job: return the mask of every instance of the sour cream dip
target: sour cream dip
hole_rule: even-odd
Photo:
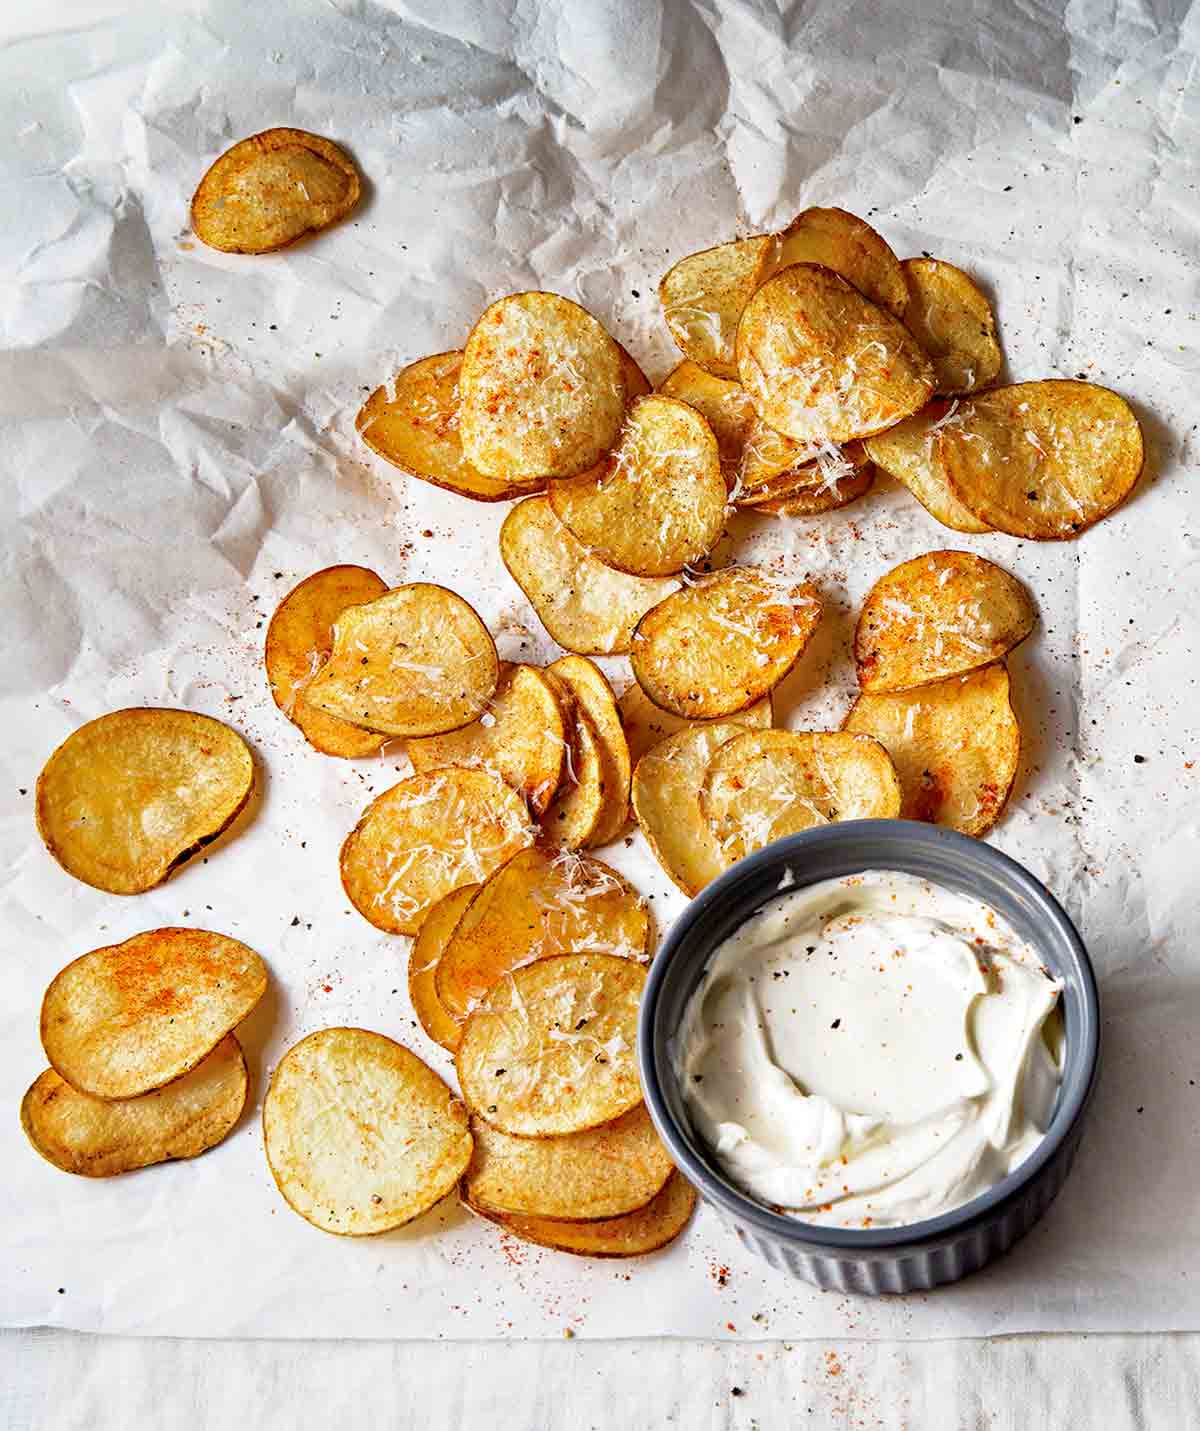
[[[1042,1140],[1061,1078],[1060,984],[1051,977],[1028,944],[987,904],[905,873],[869,871],[783,892],[719,945],[688,1005],[671,1051],[694,1129],[729,1178],[757,1201],[806,1222],[848,1228],[903,1226],[951,1210],[986,1190],[1019,1166]]]

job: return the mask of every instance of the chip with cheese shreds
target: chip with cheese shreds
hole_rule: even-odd
[[[751,506],[749,510],[789,517],[808,516],[841,509],[867,493],[874,484],[875,469],[870,464],[858,469],[846,478],[817,486],[802,484]]]
[[[567,737],[563,778],[555,798],[541,819],[542,834],[548,843],[573,851],[598,842],[597,833],[606,815],[608,800],[605,765],[601,741],[591,716],[564,690],[562,704],[567,716]]]
[[[437,967],[448,941],[480,885],[468,883],[451,892],[428,910],[409,953],[408,982],[410,1000],[424,1031],[433,1040],[449,1050],[456,1050],[461,1034],[461,1021],[451,1016],[438,996],[436,986]]]
[[[857,624],[854,646],[859,685],[865,691],[893,691],[907,689],[961,674],[993,662],[1024,640],[1036,622],[1036,610],[1024,584],[996,564],[970,553],[948,550],[928,553],[903,563],[883,576],[868,593]]]
[[[519,1136],[542,1137],[575,1132],[613,1120],[642,1100],[635,1053],[638,1007],[647,974],[637,961],[607,954],[564,954],[537,960],[500,979],[467,1020],[456,1057],[460,1087],[473,1112],[503,1131]]]
[[[740,491],[735,498],[737,507],[753,508],[799,496],[807,496],[814,511],[835,509],[862,494],[872,485],[874,474],[863,443],[853,442],[841,447],[824,448],[814,459]]]
[[[902,317],[934,364],[938,393],[949,395],[973,393],[988,386],[998,376],[1003,360],[996,333],[996,324],[989,301],[967,274],[953,264],[933,258],[909,258],[901,263],[909,294],[909,304]]]
[[[547,668],[547,677],[565,689],[565,702],[573,709],[583,709],[590,719],[597,744],[604,792],[604,800],[601,815],[587,842],[589,847],[604,845],[615,839],[627,821],[629,792],[632,766],[628,744],[613,692],[605,676],[595,664],[584,656],[571,655],[560,659]]]
[[[678,716],[655,705],[635,681],[622,694],[618,706],[634,768],[649,750],[678,731],[696,728],[709,723]],[[720,720],[729,720],[743,728],[770,728],[773,724],[772,698],[769,694],[742,710]]]
[[[673,340],[686,357],[716,376],[738,378],[734,340],[740,315],[762,278],[772,244],[769,234],[729,242],[686,256],[670,269],[660,283],[659,295],[664,317]]]
[[[689,359],[685,359],[659,384],[658,393],[685,402],[702,415],[708,423],[717,441],[721,466],[728,487],[733,487],[742,468],[745,449],[759,422],[753,403],[738,381],[716,376]]]
[[[777,581],[761,568],[737,566],[699,579],[651,609],[638,625],[630,657],[636,680],[654,704],[685,718],[713,718],[738,712],[758,701],[786,675],[809,641],[821,615],[821,599],[812,585]]]
[[[388,933],[415,934],[431,906],[464,884],[481,882],[534,838],[522,797],[497,776],[478,769],[446,768],[405,779],[373,800],[341,847],[340,866],[343,887],[356,909],[372,924]]]
[[[902,792],[894,765],[882,744],[868,736],[834,732],[771,731],[741,733],[718,748],[709,761],[699,795],[701,810],[726,861],[732,863],[778,839],[809,828],[838,821],[899,816]]]
[[[769,262],[770,273],[798,263],[820,265],[840,275],[866,297],[898,318],[904,317],[910,299],[901,263],[881,235],[864,220],[840,208],[813,207],[802,211],[775,239]]]
[[[937,436],[943,426],[954,421],[959,403],[937,398],[918,413],[884,432],[864,440],[864,446],[872,461],[889,476],[902,483],[937,520],[951,529],[969,533],[981,533],[991,530],[957,499],[949,485],[938,452]]]

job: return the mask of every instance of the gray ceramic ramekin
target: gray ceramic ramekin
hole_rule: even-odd
[[[694,899],[670,930],[651,967],[642,1002],[639,1029],[639,1062],[646,1101],[654,1122],[676,1164],[737,1236],[772,1265],[823,1288],[864,1294],[905,1293],[957,1281],[1004,1252],[1039,1219],[1060,1189],[1073,1161],[1098,1069],[1100,1031],[1097,986],[1087,952],[1074,926],[1053,896],[1022,866],[987,843],[928,825],[898,820],[868,820],[824,826],[781,840],[739,862]],[[693,1132],[672,1064],[671,1043],[711,955],[727,935],[776,895],[787,870],[798,887],[870,869],[902,870],[990,904],[1026,939],[1065,986],[1061,1002],[1066,1036],[1062,1084],[1046,1136],[1025,1163],[985,1193],[946,1214],[899,1228],[852,1230],[813,1225],[769,1210],[732,1185]]]

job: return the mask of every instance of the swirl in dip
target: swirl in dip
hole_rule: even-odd
[[[985,1191],[1021,1164],[1045,1135],[1060,1081],[1061,1022],[1056,1012],[1062,986],[1049,976],[1030,947],[985,903],[898,871],[870,871],[783,892],[719,945],[687,1007],[671,1052],[693,1125],[729,1178],[760,1203],[808,1222],[848,1228],[903,1226],[951,1210]]]

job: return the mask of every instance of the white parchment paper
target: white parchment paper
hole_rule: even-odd
[[[1200,742],[1197,707],[1200,506],[1195,495],[1200,17],[1184,4],[1097,0],[1058,5],[670,3],[411,0],[393,12],[371,3],[208,0],[184,16],[162,12],[0,49],[0,485],[5,513],[0,561],[0,911],[5,992],[0,1014],[0,1322],[181,1335],[484,1337],[598,1335],[938,1337],[1033,1330],[1151,1330],[1200,1326],[1200,1054]],[[36,1011],[47,980],[75,954],[165,922],[231,932],[263,953],[274,975],[270,994],[243,1029],[259,1104],[265,1075],[296,1037],[330,1023],[362,1024],[401,1037],[448,1074],[451,1062],[416,1027],[404,988],[407,941],[379,934],[349,909],[337,879],[336,849],[366,802],[407,770],[398,747],[358,763],[318,757],[273,707],[260,669],[264,626],[282,593],[330,562],[367,563],[392,583],[432,577],[466,594],[495,630],[503,655],[545,659],[556,651],[498,560],[496,535],[505,510],[466,502],[391,472],[356,443],[352,416],[365,393],[413,358],[459,344],[482,305],[502,292],[543,285],[587,303],[658,380],[673,363],[654,289],[680,254],[784,220],[810,202],[837,203],[870,217],[901,255],[930,251],[975,272],[995,300],[1012,378],[1081,374],[1119,389],[1134,404],[1148,436],[1148,471],[1128,506],[1072,544],[950,535],[891,483],[842,512],[811,521],[734,520],[730,550],[820,583],[828,615],[779,702],[789,725],[838,722],[854,688],[847,648],[856,604],[894,562],[947,544],[987,553],[1020,574],[1038,598],[1042,625],[1011,662],[1024,737],[1023,773],[996,841],[1041,874],[1080,921],[1104,981],[1106,1068],[1075,1174],[1046,1220],[1006,1259],[963,1285],[927,1296],[872,1302],[820,1294],[766,1269],[704,1212],[671,1250],[627,1265],[580,1261],[507,1241],[448,1202],[405,1230],[365,1241],[328,1238],[291,1214],[272,1187],[254,1115],[207,1157],[99,1183],[60,1175],[27,1149],[15,1117],[20,1094],[42,1066]],[[127,704],[179,704],[229,720],[255,747],[260,789],[235,829],[161,888],[131,900],[102,895],[66,877],[33,833],[32,786],[48,752],[82,721]],[[234,139],[278,123],[310,128],[345,143],[369,178],[366,200],[347,224],[293,250],[260,259],[216,254],[188,235],[187,203],[203,168]],[[661,927],[682,905],[635,833],[605,854],[650,895]]]

